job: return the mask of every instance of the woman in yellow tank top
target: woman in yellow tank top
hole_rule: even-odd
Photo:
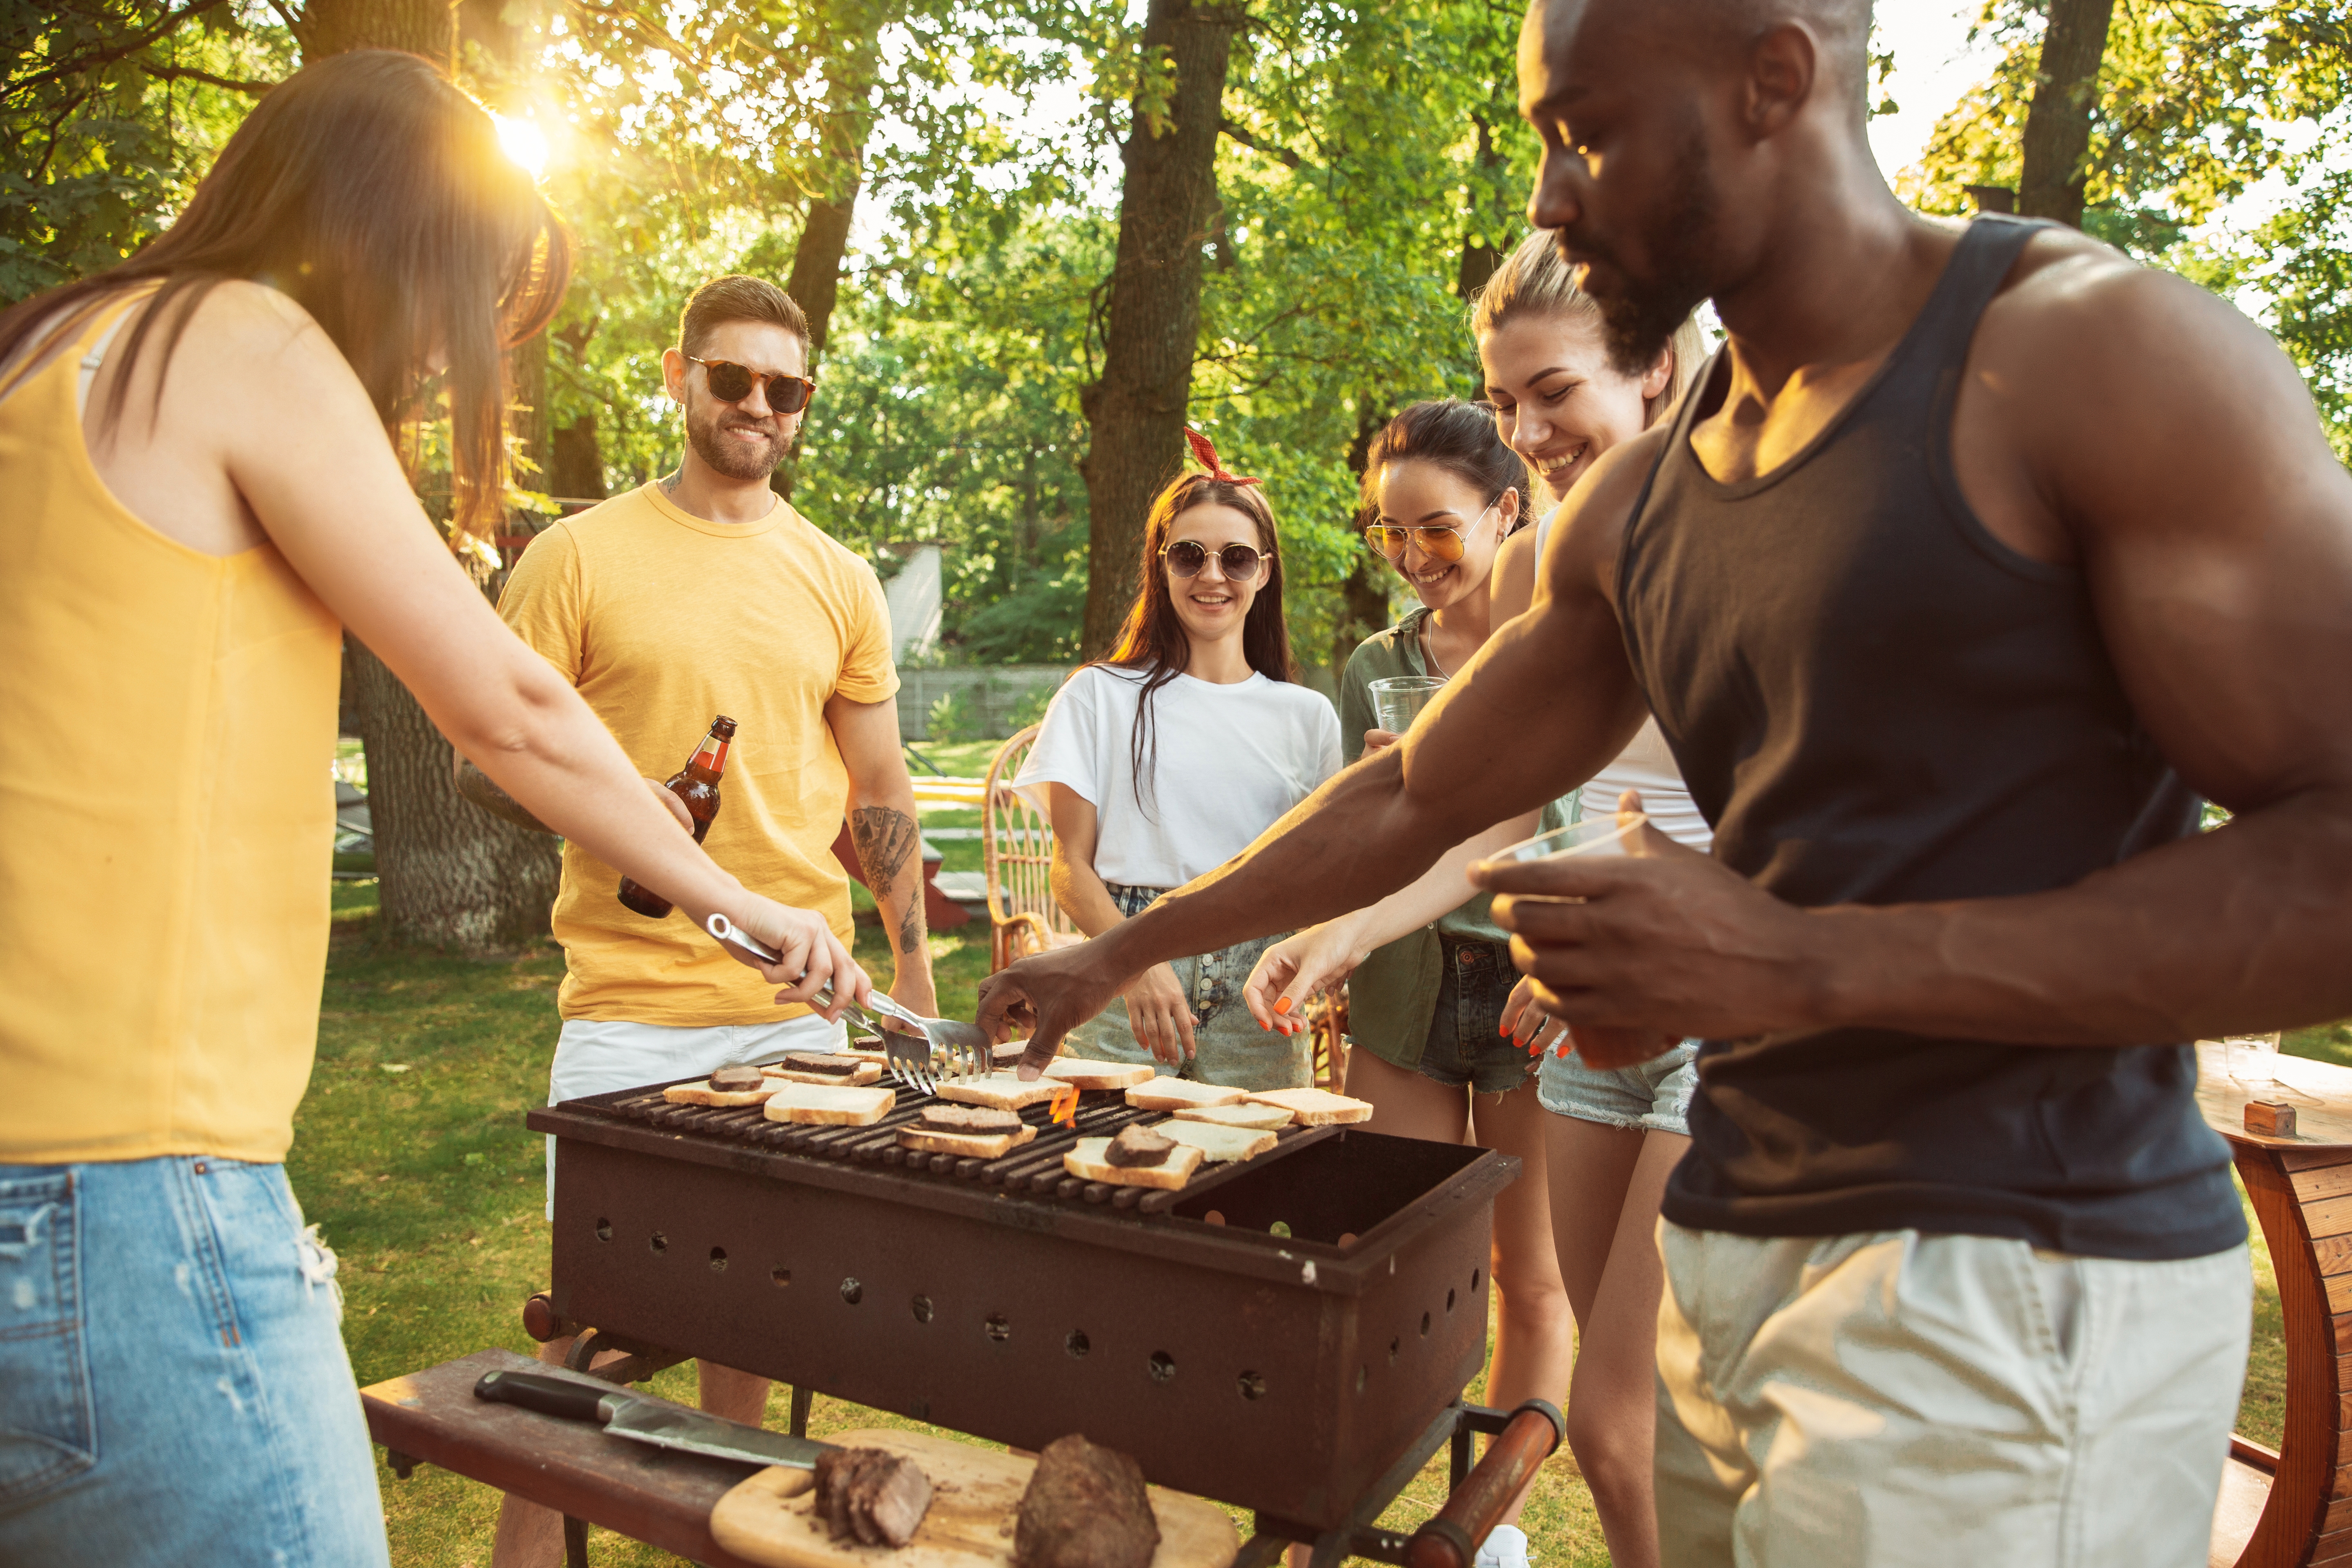
[[[416,57],[368,50],[307,66],[257,107],[172,228],[125,265],[0,313],[0,1562],[362,1565],[387,1558],[371,1454],[340,1335],[332,1258],[303,1226],[280,1167],[311,1061],[325,950],[340,633],[347,626],[407,684],[457,749],[552,828],[701,918],[720,910],[784,954],[765,974],[794,1003],[828,983],[862,1002],[869,984],[818,915],[753,896],[703,857],[572,690],[502,625],[417,507],[389,437],[435,372],[448,392],[461,527],[489,519],[504,491],[502,351],[551,317],[569,273],[566,237],[527,176],[500,155],[489,118]],[[94,749],[108,736],[136,743],[141,767],[110,766]]]

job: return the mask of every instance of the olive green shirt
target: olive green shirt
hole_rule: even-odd
[[[1510,936],[1492,921],[1490,895],[1481,892],[1433,922],[1373,951],[1349,978],[1349,1042],[1400,1068],[1416,1068],[1424,1047],[1443,983],[1443,937],[1507,945]],[[1431,674],[1423,657],[1422,626],[1432,612],[1425,605],[1412,610],[1398,624],[1360,643],[1339,681],[1342,748],[1350,764],[1362,755],[1365,731],[1378,723],[1370,687],[1375,679]],[[1542,831],[1563,825],[1566,815],[1557,802],[1543,808]]]

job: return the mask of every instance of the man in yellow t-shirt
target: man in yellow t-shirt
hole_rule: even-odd
[[[845,815],[895,955],[891,994],[918,1013],[937,1013],[925,936],[919,830],[899,740],[887,611],[873,569],[774,496],[767,480],[793,441],[814,384],[806,379],[807,327],[800,308],[771,282],[737,275],[705,283],[684,308],[678,346],[664,353],[665,386],[686,411],[687,447],[676,473],[558,523],[534,540],[512,573],[499,606],[509,625],[572,683],[653,784],[680,769],[719,713],[737,721],[705,850],[751,890],[824,914],[845,945],[853,936],[847,879],[831,851]],[[677,913],[651,920],[617,901],[618,871],[567,843],[552,928],[567,956],[550,1102],[781,1058],[787,1050],[839,1049],[844,1031],[801,1006],[777,1007],[773,990]],[[509,1498],[500,1518],[495,1568],[533,1568],[561,1556],[555,1513]],[[700,1363],[703,1407],[755,1425],[764,1410],[767,1380]],[[487,777],[460,761],[457,787],[477,805],[536,827]]]

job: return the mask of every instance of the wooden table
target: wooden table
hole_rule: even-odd
[[[371,1436],[401,1461],[425,1461],[649,1543],[708,1568],[755,1568],[718,1547],[709,1530],[709,1514],[722,1495],[762,1467],[667,1450],[610,1436],[600,1427],[475,1399],[471,1389],[484,1372],[503,1370],[576,1376],[609,1392],[616,1386],[554,1368],[508,1351],[487,1350],[361,1390]]]
[[[2352,1069],[2305,1058],[2281,1057],[2278,1085],[2249,1089],[2231,1077],[2222,1047],[2202,1043],[2198,1100],[2209,1123],[2228,1141],[2269,1247],[2283,1310],[2287,1371],[2284,1436],[2277,1454],[2237,1438],[2224,1475],[2209,1561],[2212,1568],[2298,1568],[2304,1564],[2352,1563]],[[2249,1098],[2283,1100],[2297,1110],[2297,1137],[2281,1139],[2247,1131],[2242,1111]]]

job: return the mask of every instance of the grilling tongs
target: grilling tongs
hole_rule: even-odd
[[[992,1043],[985,1032],[970,1023],[921,1016],[904,1007],[877,988],[871,993],[871,1011],[852,1002],[845,1010],[880,1037],[887,1065],[899,1081],[926,1093],[934,1093],[940,1077],[978,1076],[992,1071]],[[780,955],[731,922],[722,912],[710,914],[705,927],[713,937],[773,966],[781,962]],[[821,1008],[832,1006],[835,999],[829,985],[812,997],[812,1005]],[[887,1024],[875,1013],[898,1022]]]

